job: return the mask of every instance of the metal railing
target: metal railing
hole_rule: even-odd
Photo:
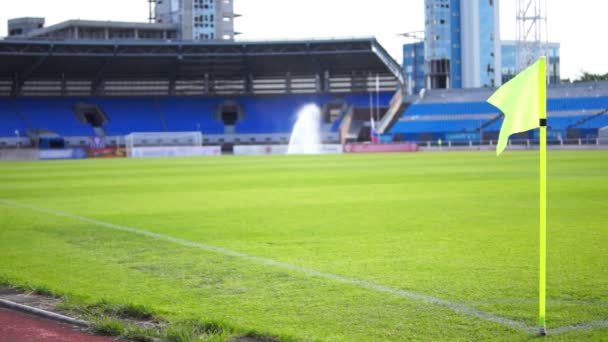
[[[456,141],[444,140],[429,140],[417,142],[422,150],[431,150],[444,149],[448,150],[452,149],[457,150],[491,150],[496,148],[497,140],[460,140]],[[608,140],[595,137],[584,137],[572,139],[560,139],[547,141],[547,147],[555,149],[608,149]],[[539,140],[529,139],[514,139],[508,141],[508,147],[521,150],[533,150],[538,148],[539,144]]]

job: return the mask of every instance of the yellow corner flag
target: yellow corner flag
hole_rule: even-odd
[[[506,146],[510,135],[515,133],[524,132],[539,127],[539,119],[546,119],[546,94],[545,65],[545,57],[541,57],[539,60],[502,86],[486,101],[501,110],[505,117],[500,132],[496,150],[498,155],[503,152]]]
[[[546,125],[546,85],[545,72],[546,65],[545,56],[540,59],[497,90],[487,101],[502,111],[505,117],[501,129],[497,146],[497,155],[503,152],[511,134],[521,132],[540,127],[539,143],[540,159],[539,183],[540,187],[539,245],[539,313],[538,322],[540,335],[546,335],[546,216]]]

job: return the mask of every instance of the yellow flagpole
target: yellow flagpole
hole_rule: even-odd
[[[547,174],[546,153],[547,126],[546,119],[546,100],[545,57],[542,57],[542,59],[539,75],[539,89],[541,90],[539,95],[540,123],[540,189],[540,232],[539,236],[540,247],[539,251],[540,256],[539,279],[539,335],[546,335],[546,322],[545,318],[546,310],[546,215],[546,203],[547,199],[546,188],[546,178]]]

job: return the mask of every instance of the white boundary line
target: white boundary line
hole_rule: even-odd
[[[608,327],[608,320],[601,320],[599,321],[595,321],[576,325],[564,326],[556,328],[551,330],[551,335],[559,334],[572,331],[589,329],[603,327]]]
[[[294,271],[335,281],[381,292],[408,298],[430,304],[442,306],[458,313],[532,333],[536,332],[537,328],[528,326],[523,323],[489,313],[457,303],[410,291],[393,288],[365,281],[334,274],[328,273],[251,255],[187,240],[111,223],[96,220],[85,217],[29,205],[5,199],[0,199],[0,203],[7,205],[31,210],[56,216],[69,218],[111,229],[123,231],[199,249],[242,259],[280,268]],[[597,327],[608,326],[608,321],[598,321],[580,325],[560,327],[552,330],[552,334]]]

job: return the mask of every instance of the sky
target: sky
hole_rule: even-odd
[[[353,0],[235,0],[235,12],[243,15],[235,21],[235,30],[243,33],[236,38],[240,40],[318,38],[375,36],[396,60],[401,64],[403,44],[411,41],[397,34],[407,32],[424,30],[424,0],[375,0],[371,1]],[[561,78],[575,78],[583,71],[594,73],[608,73],[608,45],[601,40],[608,2],[600,0],[577,0],[576,4],[567,0],[547,0],[548,28],[549,40],[561,43]],[[6,36],[6,19],[25,16],[44,16],[48,26],[69,19],[80,19],[126,21],[147,21],[148,13],[147,0],[0,0],[0,36]],[[501,22],[501,39],[515,40],[515,0],[500,0]]]

